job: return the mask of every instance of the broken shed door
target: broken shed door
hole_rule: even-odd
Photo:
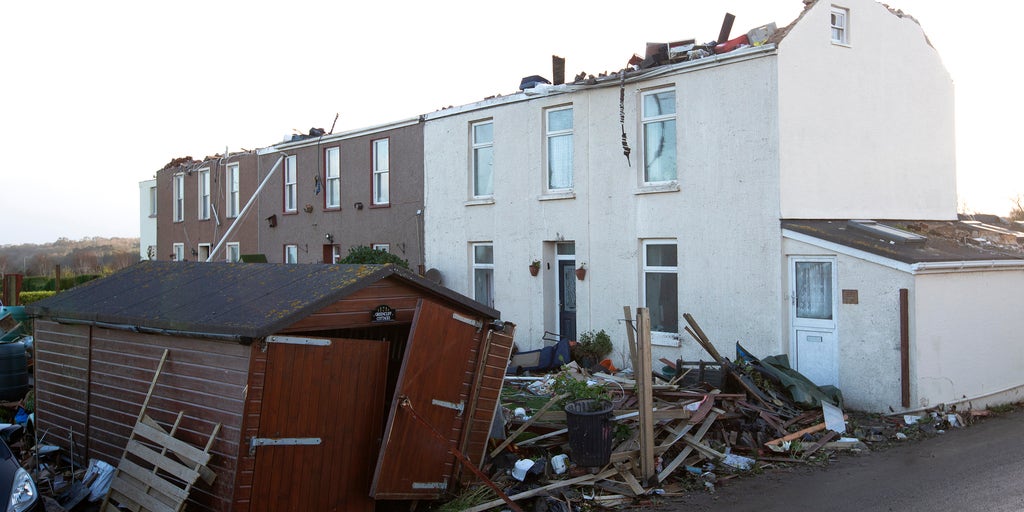
[[[309,338],[271,337],[268,341],[266,370],[255,457],[254,477],[250,511],[284,512],[331,511],[373,512],[375,502],[369,495],[370,477],[376,458],[383,419],[389,343],[381,341],[338,339],[312,339],[313,343],[304,344],[300,341]],[[277,343],[270,341],[276,338],[293,343]]]
[[[464,401],[475,366],[469,363],[476,358],[482,318],[469,318],[441,305],[421,299],[417,307],[395,391],[373,482],[372,495],[377,499],[436,499],[441,497],[454,472],[454,456],[447,450],[451,446],[458,446],[464,421],[463,410],[469,406]],[[444,444],[400,402],[406,396],[417,415],[449,440]]]

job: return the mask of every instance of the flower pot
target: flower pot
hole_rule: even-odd
[[[575,272],[577,279],[581,281],[584,280],[586,273],[586,268],[581,267],[576,269]]]
[[[571,460],[577,465],[585,467],[603,466],[609,463],[612,448],[613,438],[612,403],[606,400],[588,399],[582,399],[567,403],[565,407]]]
[[[531,276],[537,276],[539,272],[540,268],[539,266],[530,265],[529,269]]]

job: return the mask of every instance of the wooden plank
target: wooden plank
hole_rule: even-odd
[[[664,466],[663,470],[658,475],[658,481],[661,482],[679,467],[694,449],[691,445],[687,445],[680,452],[669,464]],[[702,439],[711,426],[718,417],[718,412],[714,409],[704,421],[697,433],[691,438],[698,441]]]
[[[595,475],[586,475],[570,479],[555,482],[551,484],[513,495],[509,496],[512,501],[533,497],[547,492],[551,490],[572,485],[586,485],[599,480],[602,480],[617,474],[618,469],[611,469]],[[504,500],[499,499],[472,507],[466,509],[461,512],[482,512],[505,504]]]
[[[636,321],[637,329],[637,349],[636,360],[637,392],[640,429],[640,461],[641,481],[647,484],[652,483],[657,473],[656,469],[654,451],[654,421],[652,416],[653,402],[653,394],[650,386],[652,367],[650,318],[648,308],[638,308]]]
[[[824,430],[827,425],[823,422],[818,424],[817,424],[779,438],[766,442],[765,445],[776,445],[799,438],[806,434],[812,433]],[[848,415],[844,415],[844,419],[847,419]]]
[[[511,434],[497,447],[490,452],[490,457],[495,457],[507,446],[512,443],[514,439],[540,418],[546,411],[561,400],[567,397],[569,394],[561,394],[553,397],[539,410],[528,420],[521,425],[516,431]]]
[[[152,487],[162,494],[180,501],[184,501],[188,499],[188,493],[183,489],[173,484],[154,475],[151,470],[143,467],[128,460],[122,460],[118,466],[118,470],[123,473],[129,475],[143,483]]]
[[[829,431],[823,435],[821,439],[813,445],[803,452],[802,457],[803,459],[807,459],[813,454],[835,438],[840,435],[834,431]]]
[[[135,432],[136,436],[141,436],[168,450],[181,455],[188,461],[205,465],[209,462],[211,455],[204,451],[175,438],[161,428],[148,416],[144,415],[144,418],[137,423],[135,427]],[[155,423],[158,428],[153,428]]]
[[[203,481],[209,485],[212,485],[216,478],[216,473],[203,463],[191,459],[177,452],[172,450],[171,454],[178,458],[181,462],[188,466],[192,467],[198,471]],[[141,423],[165,433],[169,436],[172,434],[166,432],[158,423],[147,415]],[[209,446],[205,453],[209,458]]]
[[[156,451],[148,447],[133,439],[128,442],[127,453],[136,456],[182,480],[193,484],[199,477],[199,473],[177,462],[162,456]]]
[[[637,352],[635,334],[635,326],[633,323],[633,319],[630,306],[624,306],[623,308],[627,334],[627,340],[631,363],[633,369],[637,369],[637,360],[636,356]]]
[[[111,482],[111,488],[122,494],[132,501],[142,506],[142,508],[148,512],[177,512],[177,507],[168,506],[157,499],[154,496],[148,495],[144,489],[135,486],[122,479],[114,478]]]
[[[625,482],[636,496],[641,496],[646,494],[646,490],[640,484],[634,475],[633,475],[631,466],[622,463],[618,463],[614,465],[618,472],[623,478]]]

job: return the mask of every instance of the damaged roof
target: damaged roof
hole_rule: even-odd
[[[968,224],[956,221],[916,221],[818,220],[783,220],[780,225],[783,229],[908,264],[945,262],[1005,260],[1024,260],[1024,246],[1014,243],[1002,243],[978,237],[976,231]]]
[[[97,324],[109,324],[142,332],[166,332],[221,335],[245,341],[268,336],[308,316],[332,303],[383,279],[391,277],[493,319],[501,317],[498,311],[420,277],[406,269],[393,265],[289,264],[268,264],[143,261],[108,277],[86,283],[27,306],[27,311],[35,316]]]

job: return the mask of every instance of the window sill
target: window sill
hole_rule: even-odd
[[[651,344],[654,346],[675,347],[679,347],[681,346],[679,334],[673,333],[664,333],[652,332]]]
[[[543,201],[563,200],[570,199],[576,199],[575,191],[565,191],[563,192],[548,192],[543,194],[538,197],[538,200]]]
[[[488,198],[483,198],[467,200],[464,204],[466,206],[491,205],[495,203],[493,197]]]
[[[652,194],[657,193],[680,192],[680,187],[678,181],[670,181],[672,182],[644,185],[634,190],[634,195]]]
[[[835,41],[831,41],[832,45],[847,48],[852,48],[852,45],[848,43],[841,42]]]
[[[368,207],[372,209],[383,208],[390,208],[391,204],[389,203],[381,203],[379,204],[372,204]]]

